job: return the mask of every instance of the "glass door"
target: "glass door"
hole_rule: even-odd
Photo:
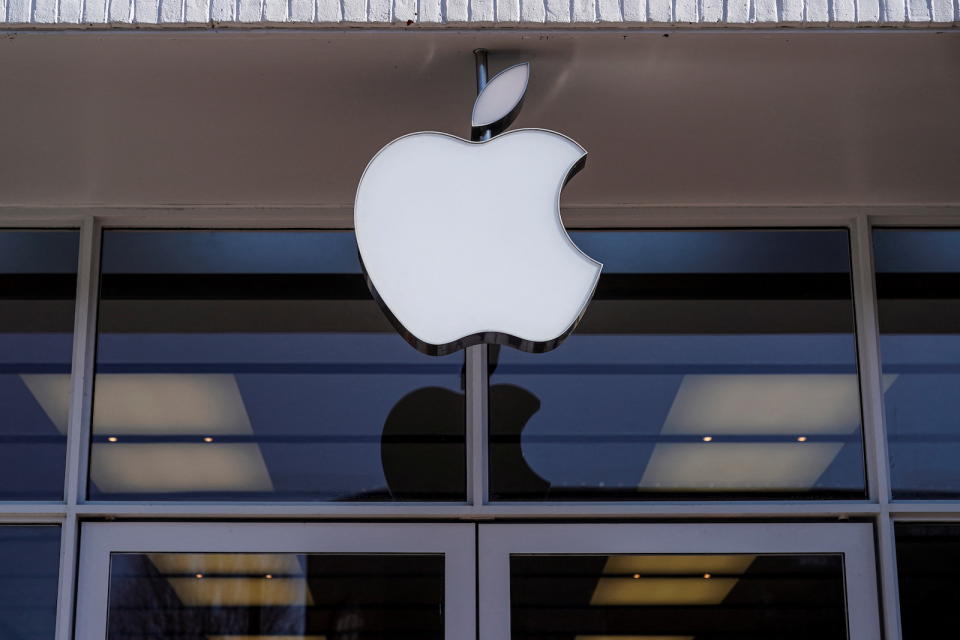
[[[872,524],[698,524],[660,524],[479,525],[479,639],[484,640],[737,640],[762,639],[875,640],[880,637]]]
[[[208,640],[311,640],[462,639],[475,635],[475,530],[472,524],[417,524],[132,523],[96,523],[83,525],[76,637],[93,640],[147,639]]]

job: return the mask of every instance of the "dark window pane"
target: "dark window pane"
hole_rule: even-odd
[[[893,493],[895,498],[951,499],[960,497],[960,424],[956,418],[960,407],[960,230],[881,230],[874,231],[875,259],[886,428],[888,437]]]
[[[442,639],[444,635],[443,603],[444,587],[444,564],[443,555],[408,555],[186,554],[159,553],[153,554],[112,554],[108,628],[108,640],[176,638],[180,640],[222,640],[282,638],[304,640],[335,640]]]
[[[410,500],[464,500],[464,399],[461,389],[462,354],[438,359],[419,354],[398,336],[370,296],[360,269],[352,232],[116,231],[105,233],[95,391],[90,497],[99,499]]]
[[[956,625],[956,612],[960,606],[960,590],[957,586],[957,568],[960,564],[960,525],[898,524],[896,528],[896,541],[902,633],[903,640],[923,640],[934,637],[950,637]]]
[[[583,232],[571,234],[578,246],[605,265],[596,294],[576,332],[556,351],[533,355],[509,349],[491,349],[490,442],[492,496],[499,500],[683,498],[863,498],[864,481],[848,237],[843,230],[777,231],[659,231]]]
[[[838,555],[658,555],[562,556],[512,556],[511,561],[511,623],[513,640],[611,640],[615,638],[633,638],[675,640],[742,640],[746,638],[844,640],[847,636],[842,557]]]
[[[58,571],[60,543],[59,526],[0,526],[0,638],[15,640],[54,640],[56,618]]]
[[[0,383],[0,500],[61,500],[63,495],[66,437],[70,392],[70,377],[79,237],[77,231],[0,231]]]

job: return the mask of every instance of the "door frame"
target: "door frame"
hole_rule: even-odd
[[[453,523],[414,524],[400,523],[170,523],[129,522],[125,523],[87,523],[82,526],[75,638],[102,640],[106,639],[111,553],[211,552],[220,553],[297,553],[444,554],[444,615],[445,637],[449,640],[474,637],[476,620],[476,541],[474,525]]]
[[[509,640],[511,636],[510,577],[509,555],[645,554],[842,554],[844,558],[844,582],[849,640],[876,640],[881,637],[873,525],[868,523],[721,523],[637,524],[617,523],[613,524],[480,524],[478,536],[479,596],[478,612],[479,640]]]

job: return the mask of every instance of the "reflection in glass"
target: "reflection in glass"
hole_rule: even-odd
[[[513,639],[546,640],[728,640],[732,638],[816,638],[820,640],[843,640],[847,637],[842,558],[838,555],[633,555],[600,556],[517,555],[511,557],[511,623]]]
[[[884,394],[886,432],[888,436],[893,494],[895,498],[954,499],[960,497],[960,423],[956,420],[960,406],[960,230],[903,230],[881,229],[874,232],[876,284],[882,367],[887,388]]]
[[[60,551],[60,534],[58,526],[5,526],[0,526],[0,638],[15,640],[49,640],[54,638],[56,621],[58,570]]]
[[[0,231],[0,388],[0,500],[61,500],[63,496],[66,437],[70,391],[70,376],[79,236],[76,231]],[[57,379],[56,385],[44,385],[43,380]]]
[[[581,232],[571,234],[578,247],[605,264],[596,295],[576,332],[557,351],[535,355],[491,347],[490,431],[491,493],[495,499],[618,499],[691,497],[858,498],[865,495],[848,237],[843,230],[780,231],[705,231]]]
[[[443,639],[444,564],[442,555],[258,554],[179,553],[115,554],[111,556],[108,626],[108,640],[127,640],[133,638],[200,640],[281,639],[288,640],[385,640],[389,638]]]
[[[462,355],[434,359],[417,353],[398,336],[370,296],[361,273],[353,234],[348,232],[114,231],[104,234],[89,496],[98,499],[405,500],[464,500],[464,405],[461,383]]]
[[[929,638],[952,637],[956,626],[956,613],[960,604],[960,591],[957,587],[957,568],[960,564],[960,524],[897,524],[896,529],[896,543],[902,635],[903,640],[925,640]]]

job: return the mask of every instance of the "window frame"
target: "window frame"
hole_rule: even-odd
[[[479,526],[478,551],[479,565],[484,568],[479,574],[479,640],[511,640],[510,556],[514,554],[587,555],[644,554],[690,554],[693,549],[698,554],[842,554],[846,615],[849,640],[873,640],[880,637],[880,619],[877,595],[872,526],[868,524],[807,523],[721,524],[646,524],[499,524]]]
[[[76,629],[77,637],[102,639],[107,637],[111,553],[200,553],[214,551],[218,553],[285,553],[308,554],[339,553],[387,554],[442,554],[444,558],[444,625],[446,638],[464,638],[471,635],[476,620],[475,603],[476,571],[473,528],[470,524],[442,523],[438,524],[302,523],[136,523],[88,523],[84,525],[80,556]]]
[[[465,500],[396,500],[392,501],[374,500],[340,501],[334,500],[282,500],[251,499],[235,500],[225,495],[221,498],[183,499],[158,498],[152,501],[123,498],[91,498],[89,494],[91,460],[92,456],[94,411],[94,390],[97,374],[97,352],[101,319],[100,308],[100,285],[103,279],[102,258],[102,248],[105,236],[110,232],[121,232],[116,239],[126,231],[153,233],[176,232],[234,232],[255,234],[260,232],[319,233],[353,233],[352,225],[346,228],[325,227],[287,226],[258,227],[249,225],[219,226],[206,225],[165,227],[154,224],[143,226],[120,225],[116,226],[101,226],[97,237],[98,247],[95,278],[90,295],[95,308],[90,310],[88,320],[92,334],[84,370],[89,372],[90,381],[84,392],[89,394],[83,416],[85,430],[80,445],[82,449],[77,504],[142,505],[148,501],[152,504],[203,505],[227,504],[260,505],[294,505],[304,507],[311,505],[341,505],[360,504],[380,506],[393,505],[401,506],[406,505],[457,506],[471,503],[469,477],[465,483]],[[464,466],[468,473],[471,467],[468,439],[469,425],[465,423],[464,434]],[[465,417],[468,410],[470,374],[466,372],[463,403]],[[467,353],[462,354],[462,363],[465,371],[467,364]],[[450,354],[449,358],[456,358],[458,354]],[[194,275],[181,272],[176,275]],[[311,511],[294,509],[294,512]],[[345,513],[353,511],[348,507]]]
[[[74,334],[70,409],[64,500],[60,502],[0,502],[0,523],[62,525],[56,640],[72,640],[81,522],[100,519],[248,519],[263,522],[285,517],[319,522],[361,518],[373,521],[428,521],[454,518],[476,522],[499,518],[549,521],[558,518],[600,522],[614,520],[640,522],[659,519],[720,520],[844,520],[858,517],[874,523],[885,640],[901,640],[893,526],[895,522],[960,522],[960,501],[891,501],[883,412],[873,268],[871,227],[960,227],[960,207],[953,205],[873,205],[805,206],[713,206],[565,208],[562,215],[568,229],[639,229],[844,227],[850,230],[858,356],[869,498],[861,501],[747,502],[639,502],[608,504],[558,503],[489,504],[486,494],[485,391],[486,358],[482,347],[472,347],[467,354],[467,379],[476,400],[467,410],[468,500],[465,504],[385,503],[346,504],[194,503],[152,504],[92,503],[84,502],[94,352],[100,236],[105,228],[228,229],[288,229],[341,230],[353,227],[350,208],[237,206],[233,207],[4,207],[3,228],[81,228]]]

